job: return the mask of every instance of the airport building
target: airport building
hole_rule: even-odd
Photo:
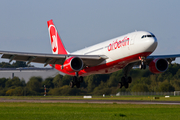
[[[55,70],[57,69],[51,68],[44,68],[30,67],[26,67],[24,68],[0,68],[0,78],[4,78],[2,77],[9,78],[13,78],[15,76],[19,77],[21,79],[23,78],[26,82],[27,83],[32,76],[39,76],[43,78],[44,79],[48,77],[55,77],[58,73],[59,75],[59,71]]]

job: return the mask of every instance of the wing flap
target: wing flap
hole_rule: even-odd
[[[47,54],[35,53],[31,53],[15,52],[7,52],[3,51],[3,53],[1,50],[0,54],[4,54],[1,57],[1,58],[10,59],[10,63],[12,60],[21,61],[26,61],[30,63],[31,62],[42,63],[46,63],[48,59],[51,59],[51,61],[48,61],[48,64],[63,64],[64,61],[66,57],[64,56],[66,55],[61,55]]]
[[[9,59],[11,63],[12,60],[21,61],[26,61],[28,64],[32,62],[45,64],[45,66],[48,64],[58,64],[63,65],[63,64],[67,57],[68,58],[74,56],[81,58],[86,66],[94,66],[99,64],[104,60],[108,58],[104,55],[79,55],[67,54],[69,55],[63,54],[49,54],[37,53],[33,53],[17,52],[1,51],[0,50],[0,54],[2,54],[1,58]]]

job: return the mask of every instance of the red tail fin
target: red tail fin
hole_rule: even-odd
[[[66,49],[65,49],[63,44],[59,36],[55,26],[52,20],[48,20],[50,21],[47,21],[49,33],[51,43],[52,49],[53,54],[67,54],[67,53]]]

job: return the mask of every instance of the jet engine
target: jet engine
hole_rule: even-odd
[[[66,59],[63,65],[63,69],[64,69],[69,72],[72,73],[72,72],[76,72],[80,71],[83,67],[83,61],[78,57],[71,57],[67,59]]]
[[[149,69],[151,72],[156,74],[164,72],[168,69],[168,63],[166,59],[161,58],[158,58],[154,59],[154,60],[150,62],[149,67]]]

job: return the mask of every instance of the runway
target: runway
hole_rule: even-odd
[[[172,105],[180,105],[180,101],[143,101],[127,100],[88,100],[90,99],[86,100],[88,99],[80,100],[27,100],[11,99],[0,99],[0,102],[20,102],[35,103],[89,103],[104,104],[157,104]]]

